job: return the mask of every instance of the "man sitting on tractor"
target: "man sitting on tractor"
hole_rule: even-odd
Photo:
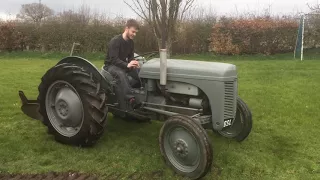
[[[120,108],[124,110],[126,102],[129,102],[133,108],[137,108],[140,104],[140,101],[134,97],[131,85],[127,76],[127,73],[134,79],[139,81],[137,72],[136,68],[139,68],[139,63],[134,57],[134,44],[133,40],[137,33],[139,29],[139,25],[137,21],[133,19],[131,19],[126,22],[125,28],[123,33],[112,38],[108,46],[108,51],[106,56],[104,69],[110,73],[117,81],[116,89],[120,103],[121,107]]]

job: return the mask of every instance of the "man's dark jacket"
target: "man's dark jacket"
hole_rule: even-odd
[[[124,40],[122,36],[122,34],[120,34],[111,39],[110,43],[109,41],[108,49],[105,61],[105,65],[107,66],[114,65],[122,69],[127,70],[128,63],[134,58],[134,44],[133,40],[129,39],[130,40]]]

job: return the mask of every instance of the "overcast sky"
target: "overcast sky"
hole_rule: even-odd
[[[249,11],[254,12],[262,12],[266,8],[270,6],[273,14],[284,14],[300,12],[308,12],[307,3],[316,3],[318,0],[195,0],[197,5],[207,7],[209,7],[217,13],[220,14],[234,14],[236,11],[236,6],[239,13],[240,12]],[[119,14],[129,17],[134,16],[133,12],[132,12],[122,0],[42,0],[42,2],[57,12],[67,9],[77,8],[83,3],[89,6],[94,9],[112,16]],[[39,0],[0,0],[0,18],[6,18],[15,17],[19,10],[22,4],[37,2]],[[126,0],[129,2],[131,0]]]

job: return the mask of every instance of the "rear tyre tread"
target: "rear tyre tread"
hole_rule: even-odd
[[[89,72],[80,67],[73,64],[67,63],[63,63],[55,66],[47,71],[41,79],[41,83],[38,87],[39,92],[38,101],[40,104],[39,112],[43,117],[43,123],[48,129],[48,133],[54,135],[56,140],[61,143],[79,146],[91,146],[95,144],[97,140],[99,140],[104,131],[106,125],[108,110],[105,104],[107,96],[103,95],[105,91],[102,90],[99,84],[99,82],[95,82]],[[83,124],[80,130],[77,134],[72,137],[67,137],[63,136],[57,132],[51,124],[48,118],[45,106],[45,100],[47,91],[49,86],[57,80],[62,80],[66,81],[72,85],[76,90],[80,97],[83,105],[84,115]],[[90,97],[87,95],[90,94]]]

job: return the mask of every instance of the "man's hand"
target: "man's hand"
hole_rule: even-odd
[[[133,68],[131,67],[135,68],[139,68],[140,66],[139,67],[139,62],[136,60],[132,60],[128,65],[127,67],[129,68]]]

